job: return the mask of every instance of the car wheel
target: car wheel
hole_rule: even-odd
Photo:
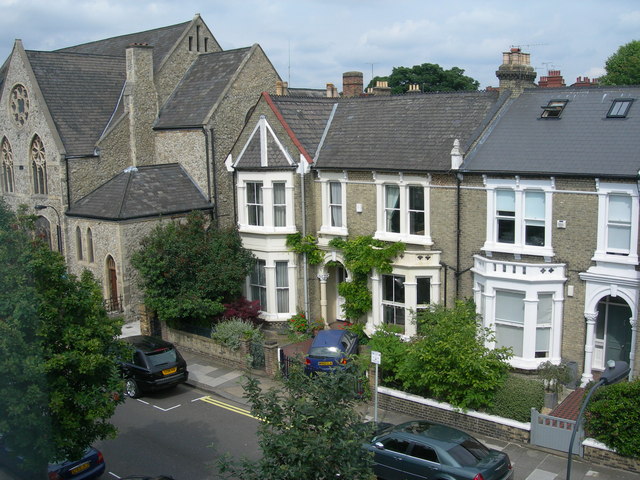
[[[140,395],[140,390],[135,380],[130,378],[125,380],[125,391],[128,396],[132,398],[138,398]]]

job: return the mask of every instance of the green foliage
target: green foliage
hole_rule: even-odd
[[[33,218],[11,212],[4,202],[0,201],[0,332],[0,429],[6,443],[25,459],[25,466],[31,470],[42,470],[48,462],[68,458],[79,458],[87,447],[97,440],[115,436],[115,427],[108,422],[121,398],[118,393],[124,389],[117,366],[117,360],[125,348],[117,338],[121,330],[122,320],[108,317],[102,305],[101,289],[89,272],[84,272],[79,279],[67,272],[63,257],[57,252],[53,252],[33,233]]]
[[[288,321],[289,330],[295,334],[308,334],[316,330],[323,328],[324,324],[320,322],[315,321],[311,321],[306,317],[304,313],[300,312],[292,316]]]
[[[157,227],[141,241],[141,247],[132,257],[132,264],[140,274],[145,295],[145,304],[157,314],[159,319],[177,327],[183,322],[207,325],[225,310],[223,304],[234,300],[241,295],[242,286],[253,265],[253,255],[243,247],[237,230],[210,229],[202,212],[191,212],[184,223],[172,222]]]
[[[339,477],[354,480],[372,479],[372,456],[360,446],[372,435],[370,426],[364,423],[355,406],[366,399],[357,396],[353,387],[363,375],[353,363],[345,370],[311,376],[304,374],[301,367],[291,369],[289,377],[282,380],[281,386],[263,392],[256,378],[249,378],[244,386],[245,394],[252,406],[252,414],[264,420],[258,427],[258,437],[262,458],[256,461],[243,460],[237,463],[226,457],[217,463],[220,471],[230,477],[246,480],[297,480],[301,479],[320,480],[333,479]]]
[[[568,384],[572,379],[572,374],[567,364],[563,362],[557,365],[556,365],[549,361],[546,361],[539,366],[538,371],[538,376],[543,379],[545,389],[549,392],[558,393],[562,390],[562,384]]]
[[[504,384],[497,389],[492,406],[487,409],[488,413],[522,422],[529,422],[531,418],[531,408],[536,408],[539,412],[544,404],[544,387],[543,383],[535,379],[511,374],[506,377]]]
[[[640,459],[640,404],[638,400],[640,396],[640,380],[636,379],[632,382],[624,382],[600,388],[594,392],[590,402],[586,409],[586,416],[585,428],[588,435],[616,450],[620,455]]]
[[[257,341],[264,339],[264,335],[260,328],[255,326],[252,322],[240,319],[231,319],[216,324],[211,334],[211,338],[217,342],[233,350],[239,349],[242,342],[250,340]]]
[[[605,67],[607,73],[600,80],[600,84],[605,85],[640,85],[640,41],[634,40],[618,48],[616,53],[610,56],[606,62]]]
[[[339,286],[339,293],[345,300],[342,308],[346,318],[355,322],[372,309],[372,298],[368,286],[368,278],[372,270],[376,270],[380,274],[392,273],[392,260],[405,251],[405,244],[400,242],[392,243],[377,240],[370,236],[362,236],[347,240],[340,238],[335,238],[329,242],[330,246],[342,251],[345,261],[345,266],[352,276],[352,280],[348,282],[342,282]]]
[[[308,263],[311,265],[317,265],[323,262],[324,256],[323,252],[319,248],[317,244],[317,240],[314,236],[309,234],[304,237],[298,232],[287,236],[286,245],[292,251],[299,254],[306,254]]]
[[[409,343],[394,339],[393,333],[385,332],[374,335],[370,343],[372,349],[381,351],[383,355],[383,369],[388,380],[406,390],[419,395],[444,401],[463,409],[480,409],[491,405],[496,391],[503,383],[509,368],[507,361],[511,354],[510,350],[503,348],[489,349],[484,344],[492,338],[490,332],[479,325],[473,301],[458,301],[453,308],[447,309],[442,306],[435,306],[418,314],[418,334]]]
[[[374,77],[370,83],[369,88],[375,86],[379,80],[387,81],[388,85],[391,89],[392,94],[402,94],[408,92],[410,84],[419,84],[421,92],[477,91],[479,87],[479,82],[470,77],[464,75],[464,70],[457,67],[453,67],[449,70],[445,70],[438,64],[425,63],[411,67],[394,67],[390,76],[386,77]]]

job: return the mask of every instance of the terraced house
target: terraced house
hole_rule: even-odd
[[[280,78],[259,45],[224,51],[198,14],[191,21],[144,32],[134,33],[48,52],[26,50],[20,40],[16,40],[13,51],[0,70],[0,142],[2,146],[2,198],[14,208],[23,204],[39,215],[38,222],[42,236],[63,253],[72,272],[89,269],[103,285],[105,302],[110,310],[123,311],[131,320],[142,301],[129,259],[142,237],[158,223],[197,210],[207,211],[218,226],[234,224],[232,188],[223,161],[243,125],[248,112],[262,91],[273,89]]]
[[[485,325],[495,332],[495,344],[513,348],[512,366],[533,371],[543,362],[573,362],[584,384],[600,374],[607,360],[627,360],[637,376],[638,244],[638,136],[639,117],[634,109],[640,88],[593,87],[537,88],[527,54],[517,51],[506,52],[498,72],[502,92],[466,92],[388,96],[384,86],[372,95],[362,95],[361,83],[352,93],[353,71],[345,75],[343,98],[332,98],[330,87],[325,98],[264,94],[226,161],[234,176],[239,226],[245,244],[258,258],[254,272],[247,281],[248,297],[261,300],[265,319],[280,323],[299,310],[327,323],[344,318],[337,286],[352,279],[340,251],[329,246],[330,239],[369,235],[384,241],[405,243],[406,251],[395,260],[390,275],[373,271],[368,281],[374,304],[365,319],[368,333],[384,323],[396,324],[409,336],[415,333],[414,312],[431,304],[450,304],[457,298],[473,298]],[[311,266],[286,247],[286,235],[296,232],[316,237],[325,257],[318,266]]]

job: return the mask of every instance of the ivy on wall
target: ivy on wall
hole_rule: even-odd
[[[286,246],[293,252],[307,255],[307,260],[310,265],[317,265],[323,262],[324,255],[320,249],[317,244],[317,240],[314,236],[310,234],[303,236],[298,232],[287,236]]]

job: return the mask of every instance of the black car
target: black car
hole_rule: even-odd
[[[119,363],[125,380],[125,393],[132,398],[138,398],[142,393],[170,388],[187,381],[188,375],[186,362],[172,343],[150,336],[140,335],[122,338],[133,346],[130,358]]]

